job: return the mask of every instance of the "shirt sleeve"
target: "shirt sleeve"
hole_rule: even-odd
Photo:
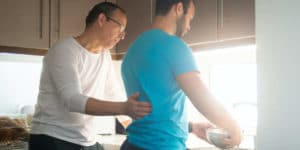
[[[166,60],[175,76],[178,76],[185,73],[195,71],[199,72],[199,69],[196,62],[191,50],[186,43],[184,43],[181,39],[173,37],[170,41],[170,42],[166,44],[166,49],[165,47],[164,53]]]
[[[78,61],[79,63],[78,51],[76,54],[76,50],[66,47],[60,46],[62,47],[57,47],[49,50],[46,61],[46,66],[48,69],[51,81],[55,88],[59,99],[63,101],[64,106],[71,112],[76,112],[85,113],[85,108],[88,97],[82,94],[81,84],[80,83],[78,71]]]

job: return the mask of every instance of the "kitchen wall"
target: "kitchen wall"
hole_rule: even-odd
[[[7,54],[1,53],[0,56],[0,116],[21,117],[22,115],[20,111],[23,106],[29,105],[33,108],[37,101],[37,96],[38,94],[40,77],[42,66],[42,56],[37,56],[14,54]],[[111,116],[106,116],[104,117],[98,117],[97,121],[98,125],[98,133],[108,134],[115,133],[115,118]],[[121,61],[114,61],[115,68],[117,75],[118,79],[117,83],[123,85],[121,78],[120,71]],[[117,116],[121,121],[128,118],[122,116]],[[125,100],[125,90],[122,91],[119,92],[123,95]]]
[[[42,66],[42,61],[43,57],[41,56],[24,55],[16,54],[5,54],[1,53],[0,56],[0,99],[1,99],[0,104],[0,113],[11,112],[13,113],[17,111],[18,106],[25,105],[34,105],[36,102],[39,86],[40,77]],[[121,84],[123,88],[123,85],[120,73],[120,69],[121,61],[114,61],[115,68],[117,75],[118,79],[117,83]],[[120,91],[121,95],[125,95],[125,91]]]
[[[300,26],[299,11],[300,1],[296,0],[256,0],[256,36],[257,52],[258,74],[258,117],[257,146],[257,150],[298,150],[300,146],[299,140],[300,126],[300,108],[299,110],[300,102],[299,88],[300,82],[300,66],[299,68],[300,60],[300,47],[299,40]]]
[[[41,69],[42,65],[42,56],[17,55],[13,54],[5,54],[1,53],[0,56],[0,97],[0,114],[14,114],[19,113],[19,109],[24,105],[33,105],[36,103],[36,99],[38,91],[39,82]]]

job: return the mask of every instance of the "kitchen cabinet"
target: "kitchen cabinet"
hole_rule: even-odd
[[[32,48],[49,48],[49,0],[0,0],[0,17],[1,21],[0,26],[0,45],[5,46],[25,47]]]
[[[97,3],[105,1],[103,0],[28,0],[24,1],[16,0],[0,0],[0,17],[1,21],[0,28],[0,52],[3,51],[3,46],[13,47],[11,48],[4,47],[9,51],[12,49],[21,48],[16,50],[22,53],[28,49],[25,48],[34,48],[35,50],[30,49],[32,52],[37,54],[40,49],[47,49],[60,39],[72,36],[77,36],[85,29],[85,18],[89,10]],[[195,0],[196,13],[191,24],[192,30],[183,38],[194,51],[206,49],[227,47],[236,45],[255,44],[255,23],[254,0]],[[127,25],[127,33],[125,39],[119,42],[116,47],[111,51],[117,59],[121,59],[126,52],[131,43],[136,39],[138,35],[149,28],[153,19],[154,15],[155,0],[107,0],[121,6],[127,13],[128,22]]]
[[[52,0],[52,4],[51,29],[51,45],[55,43],[57,40],[62,39],[73,36],[77,36],[84,31],[85,25],[85,19],[88,14],[90,9],[95,5],[100,2],[102,2],[105,0],[75,0],[77,1],[71,0]],[[115,2],[115,0],[110,0],[110,2]]]
[[[255,9],[254,0],[198,0],[193,2],[195,2],[196,12],[193,20],[191,24],[192,29],[184,38],[184,39],[192,49],[196,51],[206,49],[212,49],[221,48],[240,45],[253,44],[255,43]]]
[[[222,40],[231,40],[245,38],[253,38],[255,35],[255,1],[253,0],[220,0],[219,4],[220,10],[220,22],[219,29],[220,27],[219,39]]]
[[[153,7],[154,3],[153,0],[117,0],[116,3],[126,11],[127,17],[127,22],[126,35],[125,39],[119,42],[116,47],[116,52],[118,55],[118,59],[121,59],[131,44],[138,36],[140,34],[144,31],[150,27],[152,21]]]
[[[190,46],[208,43],[209,42],[217,42],[217,27],[218,21],[217,19],[218,15],[217,4],[218,4],[217,0],[196,0],[194,1],[195,5],[195,9],[196,9],[194,17],[191,23],[191,31],[187,33],[184,37],[184,39]]]
[[[24,1],[18,0],[0,0],[0,17],[1,21],[0,28],[0,46],[8,46],[22,48],[27,49],[25,48],[44,49],[48,49],[52,45],[59,40],[67,37],[76,36],[83,32],[85,27],[85,19],[90,9],[96,4],[105,0],[102,0],[55,0],[28,0]],[[108,0],[111,2],[115,2],[117,0]]]
[[[183,38],[191,48],[195,51],[209,49],[221,48],[240,45],[253,44],[255,43],[255,23],[254,0],[194,0],[196,9],[194,18],[191,24],[191,31]],[[121,58],[126,52],[131,43],[137,38],[137,36],[149,27],[154,16],[155,0],[117,0],[117,4],[126,10],[128,19],[127,30],[127,34],[124,40],[117,45],[116,52]]]
[[[75,0],[77,1],[71,0],[52,0],[52,17],[51,15],[53,21],[51,23],[50,41],[50,45],[52,45],[58,41],[58,40],[70,37],[74,37],[79,35],[84,31],[85,27],[85,19],[92,7],[101,2],[103,2],[106,0]],[[116,3],[116,0],[108,0],[106,1]],[[110,51],[113,53],[115,52],[115,48],[114,48]],[[115,59],[115,55],[112,55],[114,59]]]

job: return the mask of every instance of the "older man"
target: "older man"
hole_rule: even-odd
[[[114,83],[115,78],[114,69],[109,51],[109,49],[115,46],[125,35],[125,29],[127,21],[125,11],[115,4],[106,2],[95,5],[86,18],[86,27],[84,32],[77,37],[73,37],[60,41],[50,49],[44,60],[37,105],[33,119],[29,147],[30,150],[99,150],[104,148],[101,145],[96,143],[95,137],[96,131],[93,123],[94,115],[112,115],[125,114],[137,119],[147,115],[151,110],[150,103],[140,102],[136,100],[139,95],[135,93],[125,102],[111,102],[106,100],[114,100],[114,94],[120,92]]]

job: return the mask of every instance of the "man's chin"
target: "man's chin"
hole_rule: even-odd
[[[109,50],[115,47],[116,44],[112,44],[112,45],[106,47],[105,49],[109,49]]]

